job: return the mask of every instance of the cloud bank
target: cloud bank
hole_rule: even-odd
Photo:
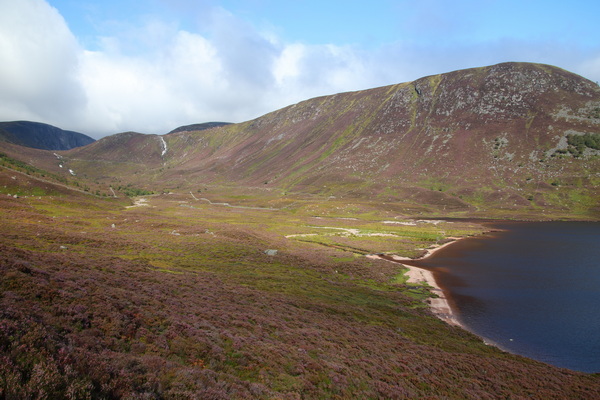
[[[284,43],[274,34],[260,31],[224,9],[205,5],[196,19],[202,22],[202,34],[150,15],[140,24],[120,27],[119,34],[99,38],[95,50],[86,49],[73,34],[58,11],[42,0],[0,0],[0,120],[34,120],[85,133],[96,138],[128,130],[149,133],[163,134],[181,125],[212,121],[242,122],[308,98],[414,80],[422,76],[505,61],[528,61],[554,64],[595,80],[600,80],[600,49],[584,50],[568,44],[503,40],[462,45],[437,45],[398,41],[370,49],[348,45]]]

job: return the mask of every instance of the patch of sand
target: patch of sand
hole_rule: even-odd
[[[375,258],[397,263],[409,270],[405,273],[408,277],[407,282],[412,283],[427,283],[431,288],[431,292],[439,297],[427,299],[433,313],[442,320],[451,325],[463,327],[458,320],[455,314],[449,304],[444,292],[437,283],[432,272],[428,270],[404,264],[402,261],[408,261],[413,259],[394,255],[390,256],[373,255],[369,255],[368,258]],[[428,249],[426,254],[418,259],[423,259],[430,256],[441,249],[455,242],[458,238],[448,238],[453,240],[453,241]]]
[[[431,271],[408,265],[402,264],[404,267],[408,268],[408,272],[406,274],[408,278],[407,282],[414,283],[426,283],[431,287],[430,291],[439,297],[427,299],[432,311],[436,316],[449,324],[457,326],[462,326],[457,319],[442,289],[438,285]]]
[[[134,204],[130,206],[126,206],[125,208],[131,208],[143,206],[149,206],[149,205],[146,198],[137,198],[134,200]]]

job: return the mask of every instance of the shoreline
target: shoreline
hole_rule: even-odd
[[[406,264],[405,262],[421,260],[426,259],[440,250],[462,239],[463,238],[449,237],[450,241],[432,248],[426,249],[426,254],[420,257],[415,259],[393,255],[389,256],[381,255],[373,255],[368,257],[398,263],[409,270],[405,274],[408,278],[406,283],[425,283],[429,285],[432,293],[438,296],[427,300],[432,313],[437,317],[450,325],[460,327],[463,329],[468,330],[458,319],[457,314],[452,308],[444,291],[436,281],[432,271]]]

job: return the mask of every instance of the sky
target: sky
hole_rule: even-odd
[[[43,122],[98,138],[125,131],[162,135],[182,125],[214,121],[243,122],[309,98],[411,81],[429,75],[511,61],[522,61],[551,64],[576,73],[596,82],[600,81],[600,2],[596,0],[546,1],[530,0],[342,0],[225,0],[0,0],[0,121],[27,120]]]

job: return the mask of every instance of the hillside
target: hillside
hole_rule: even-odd
[[[334,199],[283,209],[224,206],[197,199],[187,193],[138,198],[134,204],[125,198],[98,197],[45,182],[28,174],[0,169],[0,398],[53,398],[273,399],[384,398],[479,399],[483,398],[596,399],[600,391],[599,376],[557,368],[485,345],[478,337],[435,318],[424,301],[431,295],[424,284],[406,283],[401,265],[359,256],[363,252],[391,251],[396,254],[411,255],[448,237],[480,234],[485,228],[473,222],[435,222],[394,219],[401,224],[387,225],[382,214],[339,211],[344,203]],[[257,196],[268,201],[269,192]],[[325,217],[330,211],[339,217]],[[307,200],[294,198],[300,205]]]
[[[90,137],[78,132],[66,131],[51,125],[36,122],[24,121],[15,121],[13,122],[0,122],[0,142],[6,142],[22,146],[39,149],[52,150],[68,150],[77,147],[84,146],[95,141]]]
[[[584,78],[552,66],[523,63],[506,63],[488,67],[457,71],[423,78],[413,82],[308,100],[271,113],[252,121],[193,132],[172,133],[163,138],[169,150],[162,156],[162,142],[153,136],[104,138],[93,146],[74,150],[64,154],[76,168],[97,179],[108,181],[115,176],[126,181],[136,174],[135,180],[157,190],[181,186],[193,188],[209,183],[252,187],[264,186],[284,191],[371,199],[386,203],[409,202],[426,206],[428,212],[480,215],[492,212],[499,215],[556,213],[598,216],[600,153],[597,146],[571,145],[584,137],[598,138],[600,126],[600,87]],[[99,168],[96,161],[116,160],[121,164]]]
[[[340,399],[490,399],[499,398],[556,399],[599,399],[600,375],[567,370],[503,351],[474,335],[437,317],[430,305],[442,299],[425,281],[410,281],[405,266],[373,256],[416,258],[457,238],[482,235],[496,227],[490,220],[451,217],[556,218],[598,219],[598,162],[599,88],[593,83],[555,67],[512,63],[427,77],[413,82],[308,100],[247,122],[159,136],[130,132],[120,133],[68,151],[47,151],[3,142],[0,157],[0,399]]]

